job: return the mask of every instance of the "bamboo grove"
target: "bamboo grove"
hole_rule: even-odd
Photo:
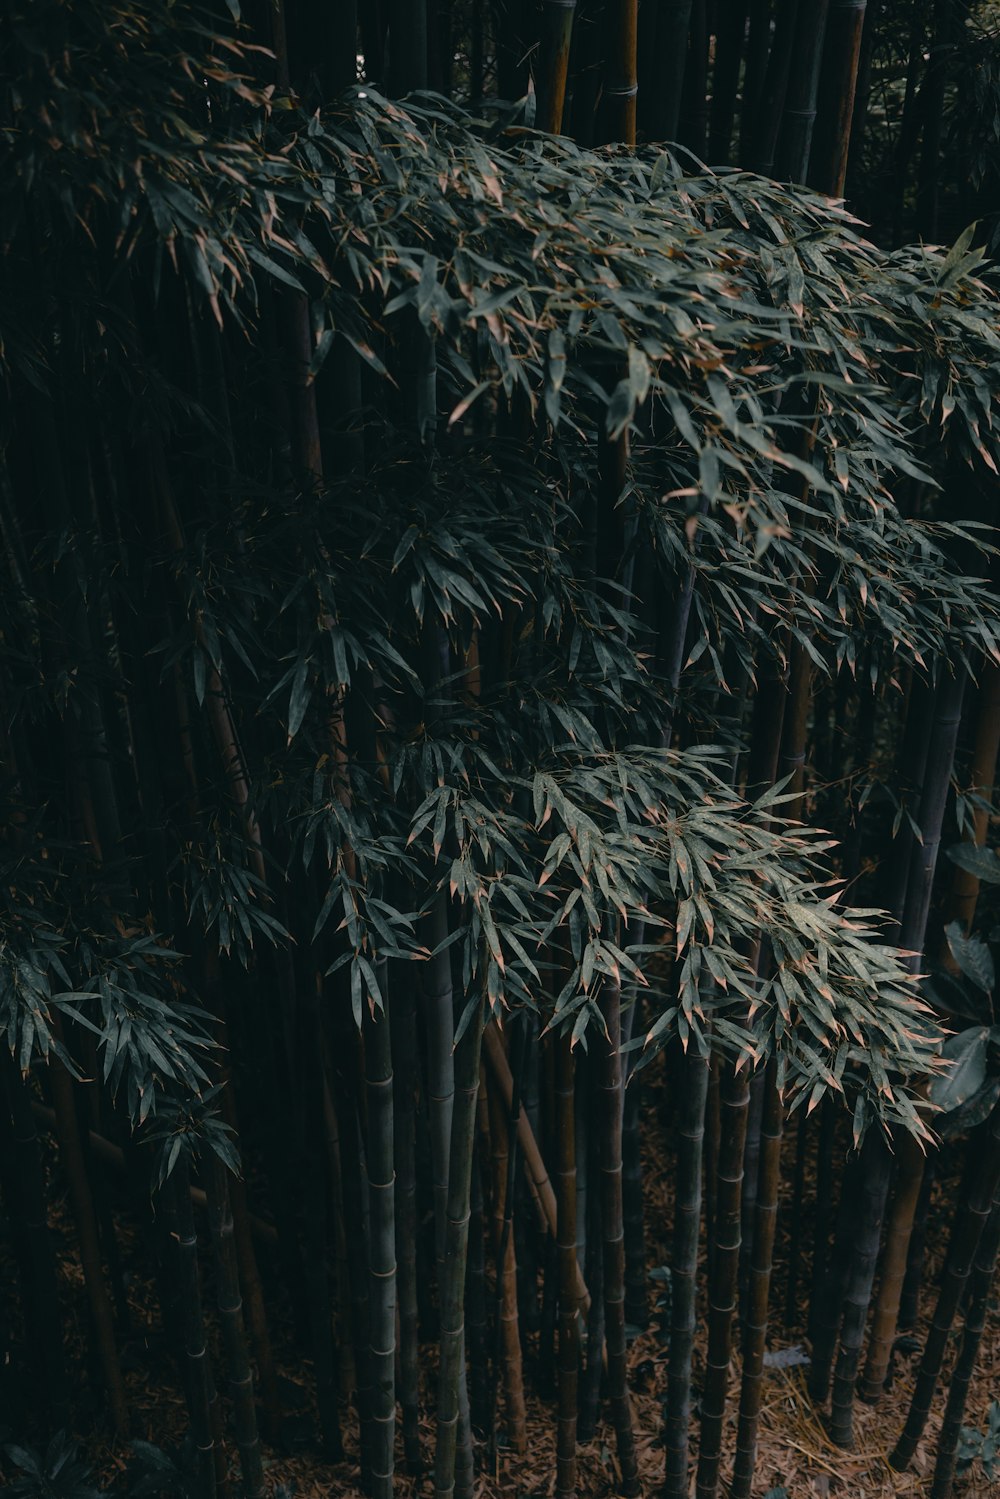
[[[406,1483],[459,1499],[529,1443],[528,1406],[546,1410],[557,1499],[589,1491],[578,1453],[605,1422],[619,1492],[642,1491],[628,1351],[660,1300],[658,1484],[667,1499],[764,1492],[757,1456],[770,1339],[808,1338],[808,1391],[835,1444],[850,1449],[859,1401],[879,1403],[920,1308],[931,1308],[910,1406],[889,1461],[904,1470],[942,1412],[929,1493],[951,1494],[1000,1240],[1000,1075],[993,952],[1000,860],[988,841],[1000,727],[1000,621],[992,506],[1000,457],[1000,285],[975,226],[941,249],[926,243],[992,181],[988,152],[961,191],[935,170],[962,130],[954,90],[991,23],[975,6],[618,3],[189,6],[179,0],[15,0],[4,8],[0,737],[5,911],[0,939],[0,1186],[4,1217],[0,1379],[12,1493],[95,1493],[73,1433],[134,1456],[115,1493],[263,1496],[289,1431],[289,1359],[308,1384],[314,1457],[378,1499]],[[135,1411],[135,1277],[154,1287],[155,1379],[185,1407],[183,1444]],[[885,121],[902,129],[878,247],[838,199],[860,160],[891,174]],[[651,1267],[650,1133],[666,1151],[669,1265]],[[931,1202],[944,1203],[949,1247],[938,1282],[925,1273]],[[56,1218],[81,1277],[71,1319]],[[877,78],[899,80],[892,108],[872,102]]]

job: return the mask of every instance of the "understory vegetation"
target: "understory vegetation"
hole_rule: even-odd
[[[858,1404],[884,1402],[905,1337],[930,1299],[910,1403],[887,1439],[888,1466],[904,1473],[920,1449],[932,1499],[995,1467],[1000,1426],[965,1424],[1000,1248],[1000,1018],[994,1006],[1000,855],[990,844],[1000,721],[1000,604],[994,517],[1000,460],[1000,279],[992,262],[997,178],[996,21],[991,7],[964,3],[542,3],[189,5],[186,0],[14,0],[3,10],[3,237],[0,285],[0,795],[3,799],[0,952],[0,1392],[11,1494],[267,1495],[290,1425],[276,1329],[308,1386],[315,1479],[390,1499],[398,1480],[457,1499],[529,1444],[528,1404],[546,1410],[557,1499],[585,1492],[577,1453],[606,1421],[611,1482],[626,1496],[642,1490],[628,1348],[655,1328],[659,1485],[667,1499],[764,1494],[757,1458],[771,1347],[806,1335],[809,1397],[835,1447],[853,1449]],[[136,1418],[128,1260],[145,1266],[158,1332],[155,1380],[184,1423]],[[55,1234],[69,1235],[85,1294],[85,1327],[70,1318]],[[925,1273],[933,1194],[948,1221],[944,1270]],[[670,1222],[652,1224],[651,1135],[666,1173]]]

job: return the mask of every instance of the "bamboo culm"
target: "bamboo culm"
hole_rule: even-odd
[[[880,1133],[871,1132],[865,1142],[866,1149],[863,1154],[863,1175],[864,1187],[859,1220],[859,1230],[852,1245],[851,1262],[846,1281],[838,1358],[834,1373],[829,1434],[839,1447],[852,1448],[854,1439],[853,1428],[854,1396],[865,1328],[878,1256],[882,1223],[891,1170],[891,1157],[887,1142]]]
[[[217,1491],[215,1442],[212,1417],[214,1391],[203,1314],[197,1238],[191,1202],[188,1161],[182,1152],[164,1189],[169,1199],[169,1212],[175,1243],[176,1278],[182,1335],[186,1361],[186,1382],[195,1456],[196,1499],[214,1499]]]
[[[481,1047],[484,1023],[484,1003],[479,1001],[455,1050],[455,1089],[452,1122],[446,1226],[440,1295],[441,1313],[435,1478],[436,1499],[449,1499],[456,1487],[456,1461],[462,1401],[461,1387],[465,1385],[464,1356],[464,1294],[470,1208],[471,1179]]]
[[[1000,1247],[1000,1201],[994,1200],[989,1220],[983,1233],[972,1274],[968,1304],[958,1356],[949,1382],[947,1403],[938,1442],[937,1453],[929,1499],[950,1499],[954,1480],[958,1448],[969,1387],[976,1365],[987,1316]]]
[[[599,1003],[607,1037],[606,1051],[601,1060],[600,1107],[600,1154],[604,1257],[604,1298],[609,1394],[612,1422],[615,1428],[621,1476],[621,1492],[628,1497],[640,1492],[631,1404],[628,1390],[624,1295],[624,1238],[622,1180],[622,1092],[624,1084],[621,1051],[621,992],[619,984],[605,977]]]
[[[756,1464],[758,1428],[764,1388],[764,1363],[780,1179],[780,1161],[783,1119],[783,1108],[777,1084],[777,1067],[773,1058],[768,1064],[763,1077],[763,1105],[760,1138],[759,1181],[755,1204],[752,1260],[747,1291],[747,1307],[743,1331],[743,1371],[733,1479],[730,1489],[730,1499],[749,1499]]]
[[[702,1191],[702,1160],[710,1065],[710,1057],[691,1044],[684,1058],[679,1116],[677,1126],[678,1154],[676,1171],[677,1189],[673,1241],[671,1320],[667,1389],[665,1405],[665,1499],[688,1499],[689,1438],[692,1396],[692,1358],[696,1321],[697,1273]]]
[[[555,1040],[556,1051],[557,1233],[559,1276],[559,1332],[556,1499],[574,1499],[577,1486],[577,1408],[580,1354],[577,1237],[576,1168],[574,1100],[575,1062],[569,1035],[558,1035]]]
[[[234,1418],[234,1432],[239,1453],[245,1499],[262,1499],[266,1492],[256,1415],[253,1379],[243,1315],[243,1304],[226,1167],[213,1152],[208,1151],[203,1167],[216,1274],[217,1296]]]
[[[885,1387],[897,1328],[912,1231],[924,1173],[924,1154],[918,1141],[908,1132],[903,1132],[897,1143],[897,1173],[881,1271],[879,1293],[876,1305],[863,1380],[860,1392],[863,1399],[872,1403],[878,1400]]]
[[[900,1472],[911,1460],[927,1420],[955,1316],[959,1307],[1000,1180],[1000,1106],[994,1106],[989,1122],[982,1130],[982,1151],[972,1188],[954,1223],[935,1313],[928,1335],[903,1433],[889,1458],[890,1465]],[[979,1149],[978,1135],[973,1137],[973,1148]]]
[[[399,1320],[399,1387],[404,1451],[408,1472],[417,1473],[422,1469],[419,1430],[419,1381],[417,1241],[418,1223],[415,1156],[417,1044],[414,996],[410,984],[399,982],[391,986],[390,999],[393,1088],[393,1127],[396,1176],[395,1223]]]
[[[392,1047],[387,988],[387,963],[383,960],[376,969],[383,998],[383,1008],[375,1012],[369,1005],[363,1015],[363,1031],[368,1132],[367,1151],[370,1227],[369,1250],[369,1291],[370,1351],[373,1397],[372,1407],[371,1480],[373,1499],[391,1499],[393,1488],[396,1407],[395,1376],[396,1334],[396,1257]]]
[[[709,1294],[708,1346],[701,1411],[700,1442],[696,1481],[696,1499],[715,1499],[719,1486],[723,1425],[727,1400],[733,1322],[736,1311],[741,1230],[741,1209],[744,1150],[749,1100],[749,1083],[746,1066],[737,1072],[731,1064],[723,1066],[720,1081],[721,1124],[718,1175],[717,1219]]]

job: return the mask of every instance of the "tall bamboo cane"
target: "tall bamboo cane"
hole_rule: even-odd
[[[833,1384],[830,1426],[831,1437],[841,1448],[853,1447],[853,1418],[854,1396],[866,1320],[879,1250],[881,1226],[890,1177],[891,1159],[886,1139],[872,1131],[865,1143],[868,1148],[863,1166],[864,1197],[859,1218],[859,1231],[852,1246],[851,1264],[845,1288],[839,1350]]]
[[[396,1184],[394,1211],[399,1311],[399,1394],[402,1416],[403,1441],[407,1467],[412,1474],[421,1471],[421,1454],[419,1430],[419,1379],[417,1241],[418,1221],[416,1183],[416,1116],[415,1099],[418,1057],[415,1006],[411,984],[401,981],[390,986],[393,1089],[393,1119]]]
[[[627,1360],[624,1297],[624,1238],[622,1185],[622,1093],[624,1084],[621,1051],[621,991],[619,983],[606,978],[601,990],[600,1007],[607,1037],[607,1049],[601,1060],[600,1104],[601,1108],[601,1187],[604,1246],[604,1297],[609,1397],[621,1471],[621,1491],[627,1496],[639,1494],[640,1490],[631,1405],[627,1382]]]
[[[732,1327],[736,1308],[741,1237],[741,1208],[744,1152],[749,1098],[749,1082],[745,1066],[737,1073],[731,1065],[723,1067],[720,1082],[721,1133],[718,1175],[718,1200],[712,1272],[709,1290],[709,1336],[701,1411],[700,1440],[696,1485],[697,1499],[715,1499],[719,1483],[723,1428],[732,1345]]]
[[[773,42],[764,54],[765,60],[756,109],[748,119],[746,100],[741,125],[741,164],[764,175],[771,175],[774,169],[779,133],[784,111],[796,38],[798,9],[803,0],[777,0]],[[754,16],[751,22],[751,56],[754,48]],[[769,17],[765,25],[770,26]],[[748,58],[748,80],[750,63]]]
[[[520,1111],[520,1097],[516,1081],[510,1111],[505,1108],[499,1087],[494,1083],[488,1091],[490,1133],[493,1161],[493,1237],[497,1268],[496,1365],[502,1361],[508,1441],[516,1453],[523,1454],[527,1445],[526,1417],[517,1288],[517,1267],[513,1226],[515,1178],[510,1153],[516,1149],[516,1119]],[[491,1422],[491,1436],[496,1424],[494,1410]]]
[[[987,1226],[983,1233],[972,1274],[969,1297],[959,1352],[950,1380],[945,1414],[938,1440],[937,1454],[929,1499],[951,1499],[957,1455],[965,1406],[983,1335],[1000,1247],[1000,1203],[995,1199]]]
[[[710,1063],[710,1057],[690,1043],[683,1065],[677,1135],[676,1198],[673,1241],[671,1321],[665,1419],[665,1499],[687,1499],[693,1350],[696,1324],[697,1274],[702,1188],[702,1157]]]
[[[607,0],[606,23],[608,27],[608,46],[603,108],[604,139],[634,146],[636,141],[638,4],[638,0]]]
[[[843,196],[852,134],[855,100],[862,46],[867,0],[831,0],[827,25],[815,131],[808,172],[808,181],[820,191],[835,197]]]
[[[924,1156],[919,1142],[908,1132],[904,1132],[897,1145],[898,1163],[894,1195],[881,1271],[881,1280],[872,1327],[863,1381],[860,1392],[863,1399],[873,1403],[878,1400],[885,1386],[895,1339],[911,1235],[924,1174]]]
[[[72,1080],[62,1061],[54,1057],[50,1065],[50,1077],[60,1151],[69,1186],[70,1197],[80,1245],[80,1259],[94,1325],[101,1368],[113,1423],[117,1432],[125,1436],[129,1428],[128,1406],[115,1335],[113,1311],[104,1278],[98,1231],[89,1179],[87,1175],[75,1105]],[[53,1021],[53,1031],[61,1040],[61,1028],[57,1015]]]
[[[363,1016],[363,1028],[368,1129],[367,1153],[370,1226],[369,1271],[370,1352],[373,1384],[371,1469],[372,1499],[391,1499],[393,1488],[396,1404],[395,1381],[396,1324],[395,1189],[391,1028],[387,992],[387,964],[383,960],[376,968],[384,1001],[380,1012],[366,1006]]]
[[[542,9],[540,54],[536,82],[538,97],[536,121],[537,128],[557,135],[562,129],[576,0],[543,0]]]
[[[937,1384],[949,1337],[1000,1181],[1000,1105],[996,1105],[984,1130],[982,1153],[969,1196],[962,1205],[953,1227],[939,1296],[903,1432],[889,1458],[889,1464],[900,1472],[909,1464],[924,1429]]]
[[[557,1146],[556,1184],[558,1209],[557,1237],[559,1264],[559,1343],[556,1499],[574,1499],[577,1487],[577,1403],[580,1352],[577,1241],[576,1166],[574,1103],[575,1063],[569,1035],[556,1036],[557,1092],[556,1138]]]
[[[816,111],[828,4],[828,0],[811,0],[799,6],[791,68],[785,105],[775,158],[776,174],[783,180],[799,183],[806,182]]]
[[[661,0],[657,22],[655,46],[658,63],[656,79],[657,103],[653,118],[657,139],[673,142],[677,140],[682,102],[690,20],[693,0]]]
[[[441,1298],[440,1356],[437,1411],[437,1440],[435,1460],[435,1492],[438,1499],[449,1499],[455,1489],[456,1454],[462,1398],[460,1387],[464,1385],[464,1293],[470,1207],[471,1176],[481,1049],[485,1004],[478,1002],[455,1049],[455,1085]]]
[[[24,1265],[23,1306],[26,1331],[30,1337],[43,1374],[41,1398],[50,1413],[53,1430],[68,1425],[69,1406],[56,1266],[48,1221],[44,1173],[30,1097],[6,1045],[0,1046],[0,1110],[9,1102],[12,1131],[9,1160],[17,1198],[7,1206],[24,1239]]]
[[[234,1432],[239,1452],[245,1499],[263,1499],[266,1489],[257,1426],[253,1379],[245,1328],[232,1214],[225,1165],[209,1150],[203,1165],[210,1228],[216,1268],[217,1297],[234,1412]]]
[[[765,1071],[758,1195],[756,1199],[752,1265],[750,1271],[743,1341],[743,1372],[733,1480],[729,1499],[749,1499],[756,1462],[759,1421],[763,1397],[763,1373],[780,1179],[780,1162],[783,1110],[777,1083],[777,1063],[772,1057]]]
[[[196,1499],[216,1499],[216,1464],[215,1441],[212,1418],[213,1386],[203,1315],[196,1229],[192,1210],[188,1162],[183,1152],[176,1163],[166,1188],[175,1235],[179,1311],[187,1368],[188,1400],[195,1453]]]

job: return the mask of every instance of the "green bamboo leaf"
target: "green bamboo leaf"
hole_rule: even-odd
[[[931,1100],[945,1113],[949,1113],[964,1104],[981,1088],[986,1078],[989,1028],[983,1026],[969,1028],[949,1038],[941,1053],[951,1064],[947,1071],[934,1078],[930,1090]]]
[[[989,995],[995,986],[995,971],[992,955],[987,945],[978,939],[965,936],[960,923],[952,922],[945,929],[950,951],[963,974],[978,988]]]

